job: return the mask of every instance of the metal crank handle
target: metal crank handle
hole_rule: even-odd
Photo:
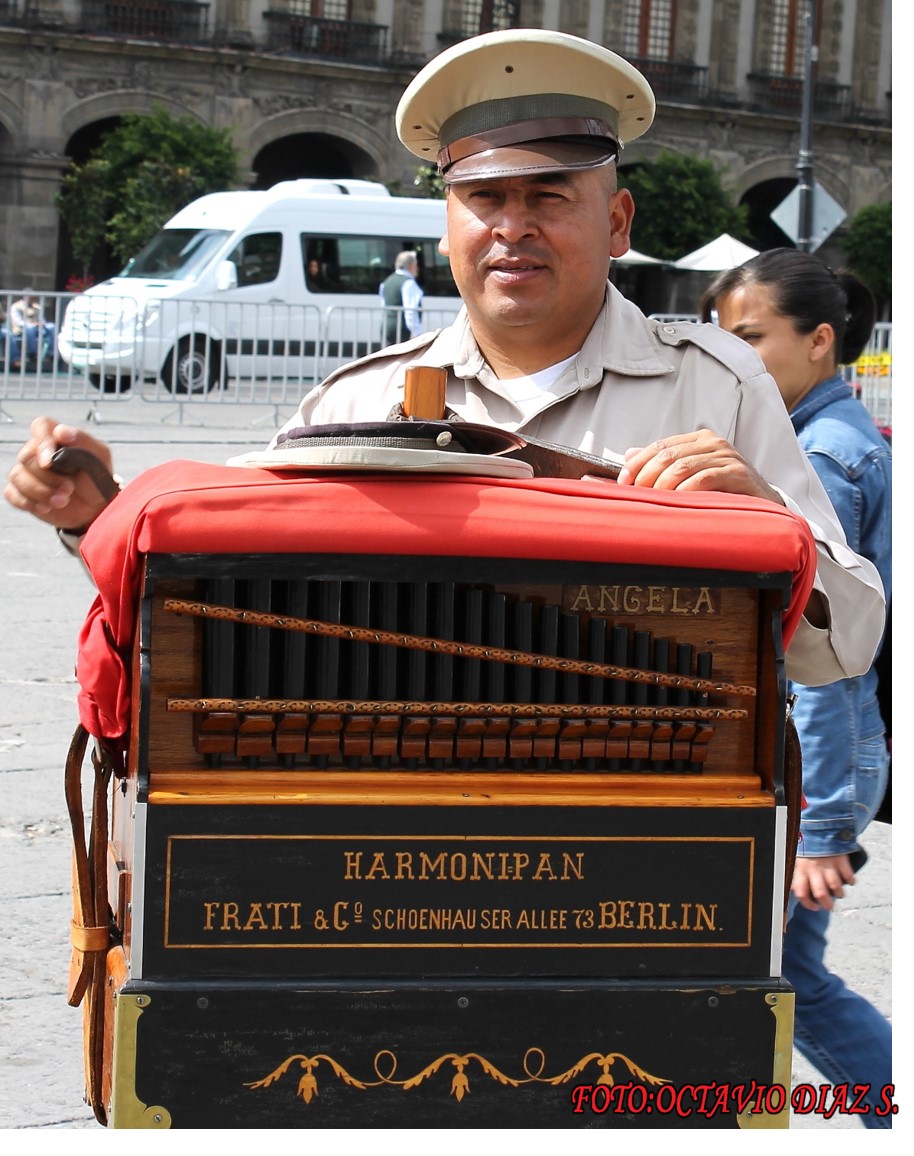
[[[118,483],[98,458],[87,450],[70,447],[62,447],[55,452],[50,463],[51,470],[65,476],[74,476],[81,471],[87,473],[107,504],[121,491]]]

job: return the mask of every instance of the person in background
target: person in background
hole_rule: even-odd
[[[386,307],[384,335],[387,346],[419,336],[422,332],[421,315],[422,290],[417,281],[418,269],[418,259],[416,251],[408,250],[399,253],[395,260],[395,270],[379,285],[379,294]]]
[[[29,362],[37,363],[53,353],[55,341],[55,325],[44,318],[39,298],[32,289],[28,288],[23,291],[23,296],[10,305],[9,323],[11,332],[24,343],[26,357]]]
[[[868,1085],[868,1114],[860,1117],[867,1128],[891,1127],[891,1115],[874,1115],[882,1087],[892,1082],[892,1033],[890,1023],[867,1001],[826,968],[825,957],[830,914],[866,858],[859,839],[879,807],[888,780],[888,749],[877,697],[877,673],[874,667],[863,675],[813,687],[791,683],[790,690],[797,695],[794,716],[802,748],[804,807],[783,956],[783,973],[795,990],[795,1043],[803,1055],[833,1084]],[[800,444],[823,483],[854,551],[870,559],[880,572],[888,602],[891,590],[891,450],[839,369],[857,360],[871,335],[877,311],[870,291],[851,273],[833,273],[816,256],[785,248],[769,251],[717,276],[702,299],[702,318],[707,321],[716,308],[720,327],[741,337],[757,350],[778,385]]]
[[[0,297],[0,364],[7,364],[11,370],[17,370],[21,368],[21,338],[12,333],[8,324],[7,310],[5,301]]]
[[[328,290],[328,282],[321,268],[320,262],[316,257],[312,257],[308,262],[306,272],[307,285],[309,289],[316,292]]]
[[[460,41],[431,60],[408,85],[396,112],[401,142],[423,161],[435,156],[447,189],[446,230],[438,249],[448,260],[464,306],[451,325],[344,365],[309,391],[285,427],[382,422],[403,402],[406,370],[415,364],[444,369],[446,416],[525,434],[597,456],[625,456],[618,484],[673,491],[730,493],[781,504],[805,519],[816,543],[816,581],[786,655],[788,675],[813,685],[864,673],[872,661],[884,625],[886,600],[874,564],[852,552],[822,485],[798,444],[777,388],[755,351],[717,326],[650,320],[608,282],[611,261],[628,252],[635,203],[629,190],[617,187],[616,163],[623,143],[640,137],[652,123],[656,101],[646,79],[628,62],[602,46],[575,36],[521,27]],[[6,500],[54,527],[65,547],[78,552],[81,537],[106,505],[85,473],[63,478],[49,468],[55,449],[69,444],[96,453],[110,470],[111,449],[90,435],[46,416],[37,418],[8,475]]]

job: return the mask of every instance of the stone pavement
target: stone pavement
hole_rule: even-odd
[[[70,914],[70,833],[63,793],[63,766],[76,719],[73,667],[77,634],[94,594],[80,566],[60,549],[51,530],[0,501],[0,587],[3,625],[0,652],[0,900],[4,914],[0,956],[0,1129],[94,1129],[98,1127],[82,1099],[82,1012],[66,1004]],[[161,461],[184,458],[222,463],[227,456],[266,444],[277,415],[269,408],[187,406],[184,424],[169,424],[157,408],[136,400],[106,407],[93,431],[113,445],[117,470],[128,480]],[[874,823],[865,840],[871,860],[833,918],[829,960],[833,968],[888,1016],[892,1011],[892,827]],[[3,480],[40,404],[4,402],[0,418],[0,476]],[[825,1130],[860,1129],[856,1119],[793,1116],[792,1128]],[[86,402],[54,404],[54,417],[76,424],[86,422]],[[822,1083],[822,1078],[795,1052],[793,1082]],[[896,1058],[897,1132],[910,1108]]]

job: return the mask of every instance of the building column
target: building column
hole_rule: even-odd
[[[55,287],[57,244],[59,217],[54,201],[69,163],[69,157],[47,153],[32,152],[27,154],[8,155],[0,159],[0,186],[7,191],[8,198],[0,210],[0,230],[4,237],[3,283],[13,288],[31,287],[38,291],[53,291]]]

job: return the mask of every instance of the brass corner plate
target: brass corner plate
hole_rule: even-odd
[[[126,994],[122,992],[115,996],[115,1016],[112,1101],[109,1116],[109,1127],[118,1128],[169,1129],[172,1123],[170,1112],[162,1106],[147,1106],[137,1098],[135,1086],[137,1050],[137,1026],[141,1016],[152,1000],[148,994]]]
[[[789,1129],[795,995],[791,990],[766,994],[765,999],[776,1020],[772,1082],[770,1089],[780,1088],[783,1093],[783,1107],[777,1111],[747,1111],[737,1116],[740,1128],[748,1130]]]

